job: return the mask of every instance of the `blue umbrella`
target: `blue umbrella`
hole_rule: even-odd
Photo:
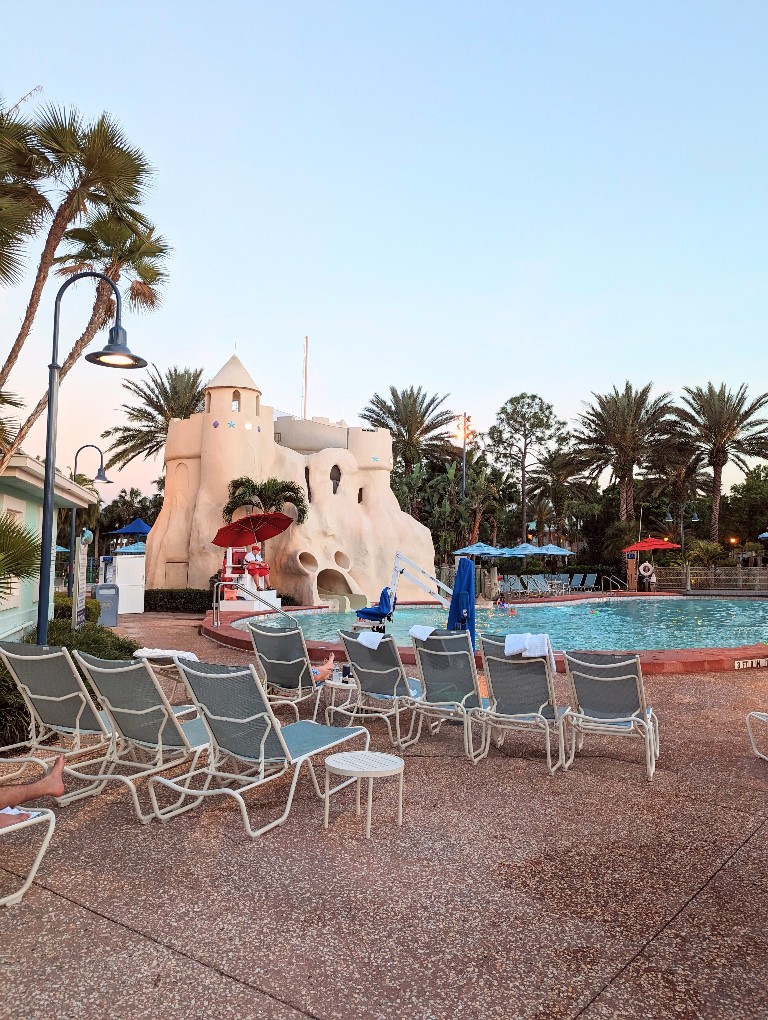
[[[495,547],[479,542],[461,549],[453,551],[453,555],[461,555],[485,557],[493,557],[499,555],[499,550]]]
[[[56,544],[55,549],[55,553],[58,554],[65,553],[69,554],[70,551],[68,547],[64,547]]]
[[[522,558],[527,554],[523,552],[519,552],[514,548],[501,547],[498,551],[499,558],[500,557],[508,558],[513,557]]]
[[[567,556],[574,555],[573,551],[563,548],[553,544],[550,544],[540,548],[540,553],[550,556]]]
[[[529,543],[524,543],[510,550],[510,555],[517,556],[521,556],[544,555],[543,548]]]
[[[768,539],[768,531],[758,535],[759,539],[763,540]]]
[[[140,519],[136,519],[122,528],[106,533],[110,535],[146,535],[150,532],[151,528],[147,523]]]
[[[458,566],[448,616],[448,630],[455,631],[466,630],[470,633],[473,649],[475,645],[475,571],[473,562],[466,558],[460,558]]]

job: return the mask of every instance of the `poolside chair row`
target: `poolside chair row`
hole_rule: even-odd
[[[192,697],[190,705],[172,708],[149,662],[104,660],[60,647],[0,643],[0,658],[15,681],[31,716],[28,741],[0,749],[0,756],[27,747],[27,758],[8,760],[21,766],[13,775],[18,775],[30,763],[44,766],[53,754],[62,753],[66,760],[64,775],[77,784],[56,802],[63,805],[100,793],[110,784],[118,783],[129,790],[136,816],[145,824],[153,819],[164,821],[199,804],[206,796],[221,795],[237,800],[247,833],[253,838],[284,822],[290,810],[300,772],[306,762],[317,796],[323,797],[311,759],[353,739],[367,749],[370,737],[363,727],[332,727],[298,719],[298,706],[285,698],[276,702],[291,707],[297,720],[284,726],[275,715],[274,708],[254,667],[238,667],[174,660]],[[243,795],[289,772],[293,773],[285,808],[277,819],[254,828]],[[157,784],[171,789],[177,797],[169,803],[161,801]],[[142,804],[139,794],[146,779],[150,803]],[[169,780],[163,773],[181,768],[181,774]]]
[[[507,732],[515,730],[539,731],[544,737],[548,772],[552,775],[558,768],[569,769],[587,734],[639,736],[645,741],[647,777],[652,780],[659,751],[658,720],[646,701],[639,657],[585,652],[565,654],[571,702],[562,708],[556,702],[552,661],[546,656],[529,658],[505,654],[506,635],[480,635],[480,642],[486,690],[481,689],[468,633],[436,631],[424,638],[412,638],[421,679],[407,676],[392,635],[384,635],[375,650],[360,644],[354,631],[339,631],[357,688],[357,698],[348,706],[328,709],[328,722],[338,713],[352,722],[380,718],[386,722],[392,744],[402,749],[419,740],[424,722],[434,735],[447,720],[462,723],[464,751],[474,764],[488,755],[492,739],[500,746]],[[406,728],[403,715],[411,712],[410,725]]]
[[[552,575],[548,577],[542,574],[536,575],[512,575],[504,579],[503,589],[505,594],[510,594],[515,598],[592,591],[596,590],[597,573],[589,574],[574,574],[570,580],[568,574]]]

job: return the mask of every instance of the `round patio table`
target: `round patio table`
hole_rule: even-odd
[[[402,826],[404,763],[403,759],[391,754],[360,750],[333,754],[326,759],[325,783],[324,828],[328,828],[331,795],[348,784],[343,783],[334,788],[329,787],[330,775],[356,779],[356,814],[361,814],[360,795],[361,779],[368,779],[366,822],[366,838],[370,840],[373,779],[399,776],[397,824]]]

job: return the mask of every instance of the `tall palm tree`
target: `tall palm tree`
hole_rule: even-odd
[[[3,417],[0,420],[0,449],[6,450],[14,443],[17,432],[17,424],[15,420]],[[15,395],[6,391],[0,391],[0,409],[7,407],[19,408],[23,406],[21,399]]]
[[[38,187],[40,181],[47,175],[48,165],[36,145],[33,125],[29,121],[17,116],[14,111],[3,108],[0,99],[0,284],[12,284],[18,281],[23,264],[23,243],[40,225],[49,207],[47,200]]]
[[[576,452],[585,464],[591,468],[595,476],[607,468],[619,485],[620,501],[619,521],[634,520],[634,469],[644,463],[651,453],[653,446],[667,433],[673,409],[667,393],[651,399],[652,382],[636,391],[628,380],[622,392],[615,388],[608,394],[593,394],[595,400],[578,419],[578,428],[573,434]]]
[[[131,223],[141,224],[145,221],[138,210],[151,176],[151,168],[144,154],[130,143],[117,124],[106,112],[92,122],[86,122],[76,109],[43,108],[34,121],[34,144],[39,164],[46,172],[38,190],[44,201],[45,208],[51,218],[26,312],[9,354],[0,368],[0,390],[4,386],[30,332],[59,246],[68,228],[88,212],[107,210]],[[45,195],[48,186],[57,193],[55,208]]]
[[[537,465],[528,476],[529,494],[533,500],[548,500],[551,505],[554,525],[558,541],[562,542],[564,535],[564,524],[567,506],[571,500],[585,498],[589,490],[589,482],[580,474],[584,466],[577,454],[571,449],[563,445],[540,454]]]
[[[716,389],[711,382],[705,387],[684,387],[682,399],[683,407],[676,408],[676,415],[681,423],[684,434],[691,444],[703,452],[713,473],[711,485],[712,511],[710,530],[710,541],[719,542],[719,516],[722,486],[722,470],[729,459],[745,471],[748,467],[746,457],[768,458],[768,419],[756,417],[768,403],[768,393],[763,393],[748,403],[746,385],[741,385],[735,393],[722,384]]]
[[[170,250],[163,238],[155,235],[153,225],[138,228],[107,212],[101,212],[90,218],[84,227],[68,230],[64,238],[70,247],[69,252],[53,260],[60,265],[58,274],[66,276],[86,270],[101,271],[117,284],[124,274],[129,282],[124,295],[133,311],[148,311],[160,306],[161,288],[166,279],[164,264]],[[60,372],[60,383],[65,378],[99,330],[111,322],[113,315],[112,289],[103,281],[99,281],[89,323],[66,357]],[[24,440],[34,424],[47,407],[49,394],[46,390],[0,460],[0,474],[4,470],[11,456]]]
[[[406,474],[411,474],[416,463],[427,457],[443,458],[450,448],[452,437],[447,427],[454,423],[455,416],[452,411],[440,408],[448,396],[429,395],[419,386],[398,391],[394,386],[389,386],[390,400],[376,394],[360,414],[361,418],[375,427],[388,429],[392,433],[394,459],[402,462]]]
[[[156,366],[152,365],[148,371],[148,380],[141,383],[125,380],[122,387],[137,398],[140,403],[120,405],[130,424],[117,426],[102,432],[102,438],[111,438],[112,442],[107,452],[112,452],[106,467],[118,465],[122,468],[141,455],[145,460],[162,452],[166,442],[169,424],[172,418],[185,419],[202,410],[204,397],[203,370],[173,366],[162,375]]]
[[[249,506],[266,513],[281,511],[286,503],[292,505],[297,511],[296,524],[302,524],[306,520],[309,508],[302,487],[296,483],[271,477],[262,482],[258,482],[246,476],[242,476],[231,481],[228,488],[228,499],[222,510],[222,517],[228,524],[238,508]]]
[[[648,496],[654,499],[665,496],[669,501],[669,508],[674,520],[673,533],[679,534],[686,503],[695,498],[700,493],[711,490],[711,475],[703,470],[705,457],[703,451],[696,448],[678,427],[669,436],[655,447],[644,469],[640,487],[641,498]]]

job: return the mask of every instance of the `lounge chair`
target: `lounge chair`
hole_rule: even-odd
[[[597,573],[590,573],[585,576],[581,589],[583,591],[594,591],[596,587]]]
[[[42,842],[32,865],[20,888],[0,898],[0,906],[8,906],[18,904],[32,883],[52,837],[55,826],[55,817],[53,812],[47,809],[29,808],[22,808],[21,811],[29,817],[3,825],[0,829],[0,837],[9,835],[38,824],[43,824],[47,826]]]
[[[573,761],[575,752],[582,748],[584,734],[597,734],[617,736],[639,736],[645,741],[647,777],[652,781],[659,753],[659,734],[658,721],[651,707],[647,706],[639,657],[616,654],[579,652],[565,654],[566,666],[572,689],[573,707],[564,714],[564,725],[571,727],[570,754],[565,767],[569,768]]]
[[[528,588],[528,593],[532,595],[546,596],[551,594],[551,589],[543,575],[534,575],[525,578]]]
[[[520,576],[516,575],[511,575],[509,579],[509,593],[515,598],[519,598],[523,597],[528,593],[522,582]]]
[[[369,622],[373,627],[382,629],[385,621],[391,621],[396,607],[396,599],[393,599],[391,590],[388,586],[382,589],[378,605],[374,607],[363,608],[356,611],[357,620]]]
[[[568,708],[558,708],[555,697],[553,676],[548,658],[525,658],[520,655],[505,656],[505,635],[487,634],[480,637],[484,673],[490,704],[487,708],[475,708],[470,711],[471,721],[481,723],[483,734],[479,758],[488,754],[492,737],[495,733],[497,748],[503,743],[505,732],[512,730],[544,733],[547,767],[550,775],[565,765],[566,747],[563,719]],[[552,763],[551,742],[553,736],[557,740],[557,762]]]
[[[570,581],[570,591],[572,592],[581,590],[581,586],[584,578],[583,572],[578,574],[574,574]]]
[[[306,761],[317,797],[324,799],[311,759],[355,738],[362,738],[365,749],[369,746],[369,734],[363,727],[328,727],[306,719],[282,726],[276,717],[254,666],[238,667],[177,660],[209,734],[210,746],[208,765],[170,779],[156,775],[149,782],[150,795],[157,819],[164,822],[199,805],[207,797],[230,797],[238,804],[246,832],[252,839],[283,823],[288,817],[302,766]],[[280,817],[256,829],[251,825],[245,795],[284,775],[293,772],[286,805]],[[169,806],[160,805],[158,792],[164,786],[180,796]],[[335,789],[356,781],[352,778]]]
[[[248,626],[253,647],[257,657],[257,671],[265,684],[268,694],[274,695],[273,703],[293,702],[297,706],[303,702],[314,700],[312,719],[316,719],[322,687],[314,678],[303,633],[296,625],[275,627],[249,622]]]
[[[141,822],[147,823],[154,818],[154,810],[143,811],[139,800],[137,784],[142,780],[185,763],[191,759],[192,768],[196,765],[202,753],[208,750],[208,734],[202,721],[196,714],[185,720],[178,717],[185,712],[189,714],[191,706],[171,706],[149,664],[144,659],[137,661],[107,660],[75,651],[74,658],[93,687],[107,712],[113,732],[113,741],[107,757],[95,763],[89,761],[65,768],[65,775],[94,784],[82,796],[98,793],[109,783],[119,782],[129,790],[135,812]]]
[[[19,768],[7,775],[6,779],[15,779],[23,773],[28,763],[47,765],[57,754],[63,754],[66,760],[96,755],[103,758],[110,748],[111,730],[106,714],[98,709],[82,680],[66,648],[59,646],[41,646],[18,643],[0,642],[0,658],[15,682],[30,714],[29,734],[26,740],[0,748],[0,755],[4,756],[23,748],[30,757],[18,758]],[[66,794],[56,802],[63,805],[77,796]]]
[[[759,723],[768,726],[768,713],[756,711],[752,711],[746,717],[746,725],[752,749],[756,756],[764,760],[768,761],[768,755],[760,751],[758,748],[753,730],[754,723]]]
[[[401,728],[401,715],[411,709],[414,700],[422,696],[422,686],[420,681],[406,675],[396,643],[391,635],[382,635],[378,645],[375,649],[359,643],[360,632],[339,630],[340,635],[357,689],[357,698],[350,706],[330,707],[326,710],[326,721],[330,726],[336,713],[348,717],[350,725],[376,718],[382,719],[387,727],[391,743],[401,749],[416,741],[413,733],[417,715],[412,714],[408,732],[403,734]],[[392,721],[395,727],[393,734]]]
[[[461,722],[463,730],[465,752],[473,764],[480,760],[474,748],[470,712],[473,708],[488,707],[490,701],[481,697],[474,655],[469,632],[435,631],[425,638],[412,638],[418,664],[423,682],[422,698],[412,704],[419,718],[416,740],[420,735],[422,723],[425,719],[431,733],[436,734],[445,721]]]

